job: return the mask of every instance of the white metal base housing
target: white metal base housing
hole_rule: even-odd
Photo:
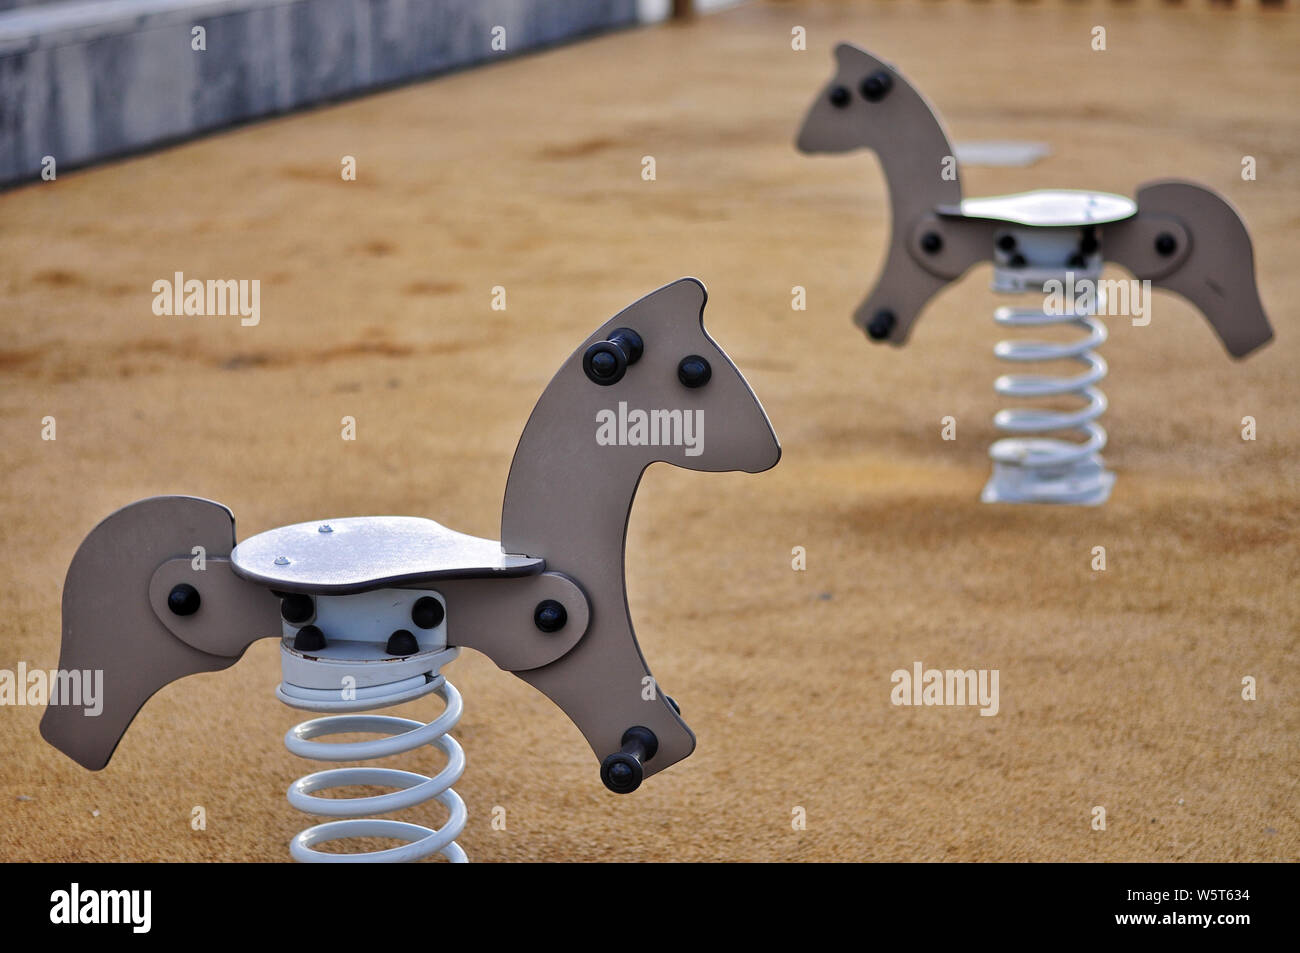
[[[1101,505],[1109,498],[1115,479],[1114,473],[1106,469],[1103,459],[1099,455],[1093,454],[1068,467],[1027,469],[1019,464],[1002,464],[994,457],[993,473],[980,494],[984,503],[1047,503],[1089,505]],[[1026,454],[1042,452],[1042,443],[1060,444],[1062,448],[1076,446],[1065,441],[1007,440],[994,445],[1020,444]]]
[[[287,796],[291,804],[303,812],[337,819],[314,825],[293,838],[289,850],[296,861],[323,863],[409,862],[440,854],[450,862],[467,862],[465,852],[455,843],[468,821],[465,803],[451,788],[465,769],[465,755],[450,733],[463,713],[462,698],[439,670],[460,653],[446,644],[445,599],[433,590],[381,589],[346,595],[312,597],[312,624],[322,632],[327,644],[310,650],[295,649],[294,638],[304,625],[285,622],[281,651],[283,679],[276,696],[292,707],[332,713],[295,726],[284,736],[287,749],[303,758],[336,762],[359,761],[391,756],[428,745],[441,750],[447,762],[433,778],[409,771],[378,767],[335,767],[309,774],[290,785]],[[429,723],[385,715],[357,713],[402,703],[429,694],[437,694],[444,701],[444,712]],[[447,811],[447,820],[438,828],[372,816],[409,808],[436,799]],[[389,849],[345,854],[316,849],[322,843],[368,837],[393,839],[407,842]],[[423,629],[411,620],[416,602],[434,598],[443,609],[438,623]],[[392,788],[389,792],[367,797],[327,797],[316,793],[359,784]],[[386,647],[388,636],[399,628],[415,639],[411,655],[392,656]],[[377,739],[339,743],[314,739],[352,733],[379,735]]]

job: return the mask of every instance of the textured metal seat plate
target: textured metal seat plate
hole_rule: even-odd
[[[1125,220],[1136,215],[1138,206],[1132,199],[1115,194],[1077,190],[1040,190],[1001,196],[963,199],[958,207],[947,206],[938,209],[940,214],[1005,222],[1009,224],[1036,227],[1077,227]]]
[[[282,591],[343,594],[434,579],[524,576],[543,572],[544,559],[503,553],[497,541],[465,535],[425,518],[384,516],[350,518],[302,523],[270,530],[240,542],[231,554],[232,569],[238,575]]]

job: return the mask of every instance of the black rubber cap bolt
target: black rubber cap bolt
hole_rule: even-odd
[[[873,73],[864,79],[861,84],[860,91],[864,98],[870,102],[879,102],[889,93],[893,84],[892,76],[886,71],[881,70]]]
[[[832,105],[837,108],[843,108],[847,106],[851,99],[851,94],[848,88],[841,85],[837,85],[830,90],[829,99]]]
[[[418,627],[424,629],[431,629],[437,627],[443,620],[445,616],[445,611],[440,601],[432,596],[420,597],[414,604],[411,613],[413,623]]]
[[[880,341],[886,339],[892,331],[896,324],[896,315],[890,310],[881,310],[875,314],[866,327],[866,332],[872,340]]]
[[[711,367],[709,363],[704,357],[697,355],[691,355],[682,359],[679,363],[677,371],[679,381],[685,386],[693,389],[705,386],[711,378]]]
[[[567,610],[559,601],[547,599],[541,602],[535,607],[534,621],[538,629],[546,633],[553,633],[562,629],[567,624]]]
[[[1173,254],[1177,250],[1178,244],[1176,238],[1171,234],[1166,232],[1162,232],[1155,238],[1155,250],[1162,256],[1167,257]]]
[[[386,649],[387,654],[394,656],[408,656],[417,654],[421,649],[413,633],[405,629],[400,629],[393,632],[387,640]]]
[[[301,652],[319,651],[326,647],[326,641],[323,631],[315,625],[306,625],[296,633],[293,645],[294,649]]]
[[[281,614],[283,619],[292,625],[300,625],[311,620],[315,612],[314,602],[310,596],[303,594],[285,594],[281,602]]]
[[[639,761],[626,755],[618,754],[610,756],[602,766],[602,781],[613,793],[630,793],[639,787],[644,777],[644,771]]]
[[[601,780],[611,792],[621,794],[631,793],[639,787],[644,777],[643,762],[651,760],[658,750],[658,739],[650,729],[640,726],[634,726],[626,731],[621,739],[622,747],[620,751],[605,758],[600,769]]]
[[[609,386],[620,381],[630,366],[638,362],[644,352],[644,341],[634,329],[623,327],[612,332],[607,340],[595,343],[588,347],[583,358],[583,370],[591,381],[603,386]]]
[[[626,356],[618,346],[608,341],[601,341],[591,345],[584,354],[583,369],[590,380],[602,386],[607,386],[617,383],[624,376],[627,366]]]
[[[199,592],[193,585],[182,583],[173,587],[168,596],[167,602],[169,610],[177,616],[190,616],[199,610],[201,603],[201,598]]]

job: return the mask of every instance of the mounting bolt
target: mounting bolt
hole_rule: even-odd
[[[832,105],[837,108],[843,108],[847,106],[851,99],[851,95],[847,87],[841,85],[837,85],[830,90],[829,99]]]
[[[887,71],[879,70],[864,79],[861,84],[860,91],[864,98],[870,102],[878,102],[886,96],[892,88],[893,82],[891,75]]]
[[[616,345],[607,341],[593,343],[586,351],[583,358],[583,369],[590,380],[599,385],[606,386],[615,384],[624,376],[627,366],[626,354]]]
[[[423,629],[431,629],[437,627],[443,620],[445,616],[445,611],[441,602],[436,598],[429,596],[424,596],[417,600],[412,607],[411,617],[414,624]]]
[[[594,343],[586,351],[583,358],[583,369],[590,380],[602,386],[609,386],[621,380],[629,366],[636,363],[642,356],[644,349],[643,339],[635,330],[623,327],[612,332],[607,340]]]
[[[538,629],[549,634],[561,630],[567,623],[567,611],[561,603],[555,600],[548,599],[541,602],[535,607],[534,622]]]
[[[625,327],[621,327],[614,330],[606,339],[620,348],[624,353],[628,367],[637,364],[644,352],[644,343],[642,337],[635,330]]]
[[[927,254],[934,254],[940,251],[943,246],[943,240],[940,234],[936,232],[931,231],[925,233],[920,240],[920,246]]]
[[[657,738],[651,730],[642,726],[634,726],[624,733],[621,740],[622,747],[620,751],[605,758],[600,769],[601,778],[607,788],[615,793],[623,794],[630,793],[638,788],[644,777],[643,762],[651,760],[658,750]]]
[[[688,388],[695,389],[706,385],[711,378],[711,367],[709,363],[704,357],[697,355],[689,355],[679,362],[677,373],[680,382]]]
[[[1012,252],[1017,246],[1017,240],[1014,235],[1008,234],[1004,234],[997,238],[996,244],[998,248],[1004,252]]]
[[[274,564],[278,566],[286,566],[290,564],[290,561],[288,557],[282,555],[278,556],[274,559]]]
[[[333,532],[332,527],[328,524],[321,524],[318,528],[318,533],[325,534],[329,534]]]
[[[880,341],[886,339],[892,331],[896,323],[896,316],[891,310],[881,310],[876,313],[866,328],[866,332],[872,340]]]
[[[178,616],[188,616],[197,612],[201,604],[201,598],[197,588],[184,582],[173,587],[168,596],[167,601],[169,611]]]
[[[1173,235],[1166,232],[1162,232],[1155,238],[1155,249],[1162,257],[1167,257],[1173,254],[1177,249],[1178,245],[1177,241]]]
[[[292,625],[300,625],[307,622],[313,617],[315,610],[313,599],[308,595],[291,593],[283,596],[280,610],[283,619]]]
[[[315,625],[307,625],[297,631],[293,644],[293,649],[302,652],[320,651],[326,647],[326,641],[323,631]]]
[[[1022,268],[1026,266],[1027,261],[1024,255],[1017,252],[1016,254],[1012,255],[1009,261],[1010,267],[1017,268]]]
[[[393,656],[408,656],[416,654],[420,651],[419,643],[413,633],[405,629],[401,629],[393,632],[389,637],[386,644],[386,653]]]

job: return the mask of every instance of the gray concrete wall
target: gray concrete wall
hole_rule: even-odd
[[[561,42],[581,35],[637,22],[637,0],[94,0],[90,2],[41,2],[0,12],[0,184],[39,176],[44,156],[53,156],[62,170],[246,120]],[[505,27],[507,51],[492,51],[492,29]],[[192,50],[193,27],[206,29],[206,51]],[[0,4],[25,3],[29,0],[0,0]]]

